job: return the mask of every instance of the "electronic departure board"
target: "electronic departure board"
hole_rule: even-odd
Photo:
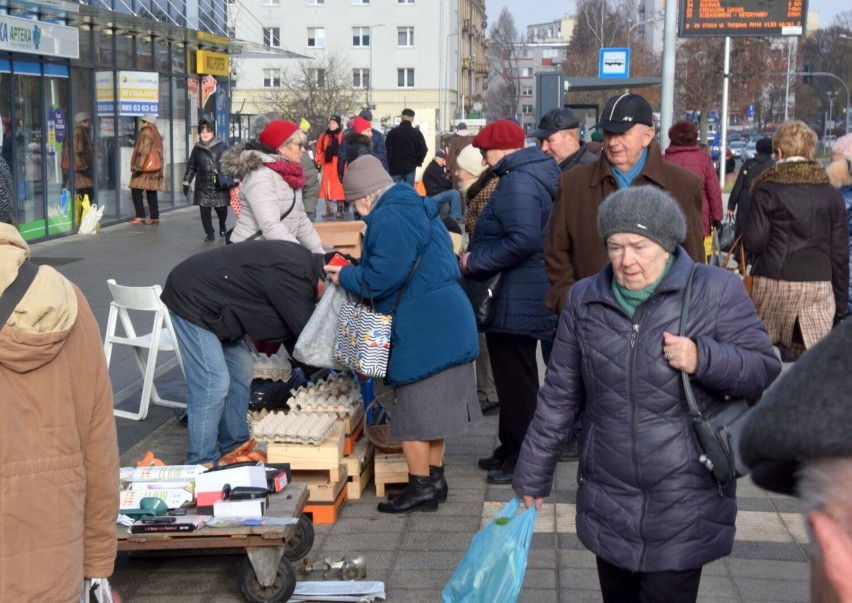
[[[716,37],[731,36],[759,36],[804,35],[807,12],[807,0],[680,0],[679,21],[679,36],[687,37],[712,36]]]

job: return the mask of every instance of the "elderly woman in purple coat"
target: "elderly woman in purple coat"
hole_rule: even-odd
[[[577,501],[577,536],[595,555],[604,602],[695,601],[703,565],[732,552],[736,511],[736,482],[719,483],[699,459],[702,453],[679,375],[681,370],[689,374],[697,402],[702,411],[722,403],[725,396],[757,398],[779,373],[781,365],[740,279],[734,274],[716,267],[695,264],[679,244],[686,236],[686,224],[678,205],[668,194],[650,185],[619,190],[601,204],[597,224],[611,261],[595,276],[579,281],[570,289],[560,319],[547,376],[539,393],[536,413],[527,433],[513,479],[514,489],[527,505],[539,505],[550,492],[556,463],[578,415],[583,412],[583,431],[580,437]],[[679,330],[684,289],[692,278],[692,290],[684,332]]]

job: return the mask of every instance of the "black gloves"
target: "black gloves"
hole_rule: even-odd
[[[716,230],[718,231],[722,226],[722,222],[717,220],[712,222],[712,227]]]
[[[183,192],[184,196],[187,196],[189,192],[189,186],[188,184],[184,184],[183,187]]]

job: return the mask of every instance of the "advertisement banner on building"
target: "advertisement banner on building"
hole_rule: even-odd
[[[34,20],[24,19],[0,14],[0,51],[6,51],[75,59],[79,59],[79,34],[77,28]]]
[[[125,116],[141,116],[147,113],[159,115],[159,75],[155,72],[118,71],[118,90],[119,114]]]
[[[114,71],[97,71],[95,74],[96,98],[96,108],[98,116],[113,116],[115,109]]]

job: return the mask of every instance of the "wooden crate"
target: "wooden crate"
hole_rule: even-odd
[[[373,463],[374,451],[374,447],[365,437],[356,443],[352,454],[343,458],[342,461],[346,466],[348,478],[348,482],[347,486],[349,499],[359,499],[362,493],[373,477],[374,467]]]
[[[315,525],[336,523],[340,507],[347,498],[348,494],[346,477],[342,479],[336,483],[316,484],[309,484],[310,498],[304,509],[304,513],[310,516]],[[314,492],[321,498],[314,500]],[[345,475],[345,467],[343,469]]]
[[[356,445],[356,443],[362,435],[365,424],[365,413],[361,412],[359,420],[347,430],[344,424],[344,443],[343,452],[344,456],[348,456],[352,455]]]
[[[343,455],[344,437],[342,424],[336,423],[331,432],[321,444],[317,445],[282,443],[268,443],[267,448],[268,463],[275,463],[282,462],[289,463],[292,470],[323,470],[332,471],[337,468]]]
[[[340,464],[336,473],[337,479],[329,480],[329,473],[324,470],[298,471],[293,471],[293,482],[306,484],[309,492],[308,503],[329,503],[335,500],[339,491],[341,482],[345,484],[347,481],[347,466]]]
[[[401,452],[396,454],[376,454],[374,460],[374,472],[376,487],[376,495],[381,498],[385,496],[385,486],[388,484],[407,484],[408,480],[408,470],[404,455]]]
[[[347,472],[347,467],[341,463],[332,468],[322,469],[296,470],[292,470],[292,481],[300,483],[313,484],[337,482],[341,480],[346,480]]]

